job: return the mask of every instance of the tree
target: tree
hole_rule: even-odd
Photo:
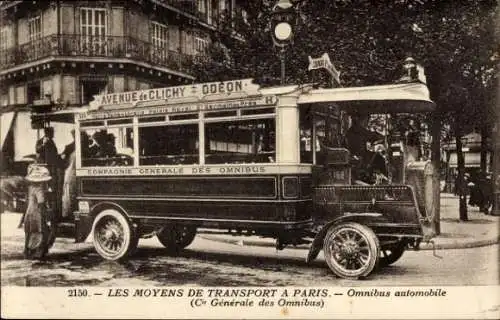
[[[493,99],[492,92],[497,75],[496,64],[499,59],[499,45],[493,31],[493,15],[498,3],[492,0],[450,1],[426,0],[398,0],[379,2],[360,0],[316,0],[312,1],[298,1],[301,19],[295,30],[293,43],[286,49],[286,80],[291,83],[302,83],[311,81],[307,68],[307,56],[319,56],[327,51],[340,73],[343,86],[354,86],[390,83],[399,77],[399,67],[406,56],[412,56],[425,67],[431,97],[437,104],[437,110],[427,122],[448,124],[456,138],[459,161],[460,219],[467,220],[465,196],[463,155],[459,146],[461,137],[474,128],[479,128],[493,118],[487,106]],[[214,42],[210,53],[217,61],[200,65],[197,77],[201,81],[225,80],[229,78],[251,77],[261,84],[279,84],[280,66],[276,50],[273,46],[268,21],[274,1],[254,0],[244,2],[241,13],[234,18],[223,21],[213,38]],[[231,63],[222,63],[217,54],[225,47]]]

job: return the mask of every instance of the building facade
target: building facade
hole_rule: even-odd
[[[0,1],[0,112],[2,116],[2,152],[9,155],[15,161],[34,152],[34,144],[40,132],[31,128],[30,117],[30,106],[38,104],[51,104],[59,109],[75,108],[87,105],[92,101],[94,95],[184,84],[195,81],[193,74],[193,60],[202,58],[210,40],[210,33],[214,31],[219,20],[225,15],[235,14],[237,7],[234,0],[169,0],[81,1],[59,0],[55,1]],[[55,140],[59,150],[70,139],[69,130],[63,126],[56,130]]]

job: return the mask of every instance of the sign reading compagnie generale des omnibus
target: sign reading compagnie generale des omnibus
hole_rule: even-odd
[[[131,107],[135,106],[139,103],[144,103],[156,101],[164,101],[166,104],[199,101],[209,101],[225,99],[234,99],[246,97],[258,96],[260,87],[252,82],[252,79],[243,79],[239,80],[235,80],[219,82],[204,83],[180,86],[150,89],[118,93],[106,94],[94,96],[94,100],[90,105],[90,110],[101,110],[119,108],[123,108],[125,104]]]

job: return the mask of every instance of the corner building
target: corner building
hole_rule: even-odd
[[[50,104],[57,109],[70,109],[87,105],[96,94],[121,92],[185,84],[195,81],[192,70],[195,59],[204,59],[204,54],[210,40],[210,33],[214,31],[221,17],[235,14],[238,10],[235,0],[181,0],[61,1],[0,1],[0,83],[1,149],[4,160],[8,163],[19,161],[27,155],[34,154],[35,140],[42,135],[41,130],[31,129],[30,106]],[[59,151],[72,140],[69,131],[71,125],[57,124],[55,128],[55,141]]]

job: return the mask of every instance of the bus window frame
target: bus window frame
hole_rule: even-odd
[[[137,127],[137,151],[138,149],[136,167],[155,167],[158,165],[140,165],[140,135],[139,130],[140,128],[159,127],[175,126],[184,125],[198,125],[198,131],[200,130],[200,116],[199,113],[197,119],[180,120],[176,120],[170,121],[168,115],[166,121],[162,122],[140,123],[137,122],[136,129]],[[197,163],[191,164],[179,164],[182,165],[191,166],[201,165],[200,158],[200,144],[201,146],[200,139],[200,132],[198,132],[198,160]],[[163,166],[169,166],[173,164],[160,164]],[[139,117],[136,117],[138,121]]]
[[[118,128],[132,128],[134,137],[133,154],[133,163],[131,167],[135,168],[142,167],[154,167],[157,165],[140,165],[140,145],[139,128],[147,127],[166,126],[189,124],[198,124],[198,163],[194,164],[187,164],[184,166],[219,165],[217,164],[205,164],[205,123],[230,122],[236,122],[240,121],[269,119],[274,121],[275,129],[275,162],[261,163],[267,165],[279,165],[278,158],[279,149],[277,148],[280,138],[280,134],[277,123],[279,114],[278,107],[260,106],[255,107],[239,108],[231,108],[223,111],[236,111],[236,115],[220,117],[206,118],[205,115],[217,111],[213,110],[202,110],[195,112],[173,113],[164,113],[156,115],[135,115],[131,117],[112,117],[101,119],[88,119],[82,120],[78,119],[75,124],[75,129],[79,134],[75,135],[76,153],[76,169],[83,169],[92,168],[82,166],[81,139],[80,135],[82,131]],[[198,114],[196,119],[171,120],[170,116],[184,115],[185,114]],[[117,120],[121,118],[132,118],[132,123],[108,125],[108,120]],[[164,121],[139,122],[140,118],[164,117]],[[253,110],[267,110],[273,112],[252,114],[242,114],[242,111],[250,111]],[[81,123],[102,121],[104,125],[94,126],[81,126]]]
[[[321,165],[317,160],[317,143],[318,135],[317,122],[321,120],[325,121],[325,138],[327,134],[326,129],[328,126],[328,121],[336,121],[338,125],[337,127],[338,135],[343,138],[345,134],[342,129],[342,120],[340,115],[340,117],[335,114],[329,114],[324,112],[318,111],[313,111],[311,116],[312,126],[312,154],[313,152],[312,159],[312,165]]]
[[[132,154],[133,161],[132,165],[127,167],[135,167],[138,159],[136,152],[136,142],[138,136],[135,130],[136,127],[135,122],[137,121],[137,117],[133,117],[131,123],[121,124],[117,124],[107,125],[107,120],[119,119],[118,117],[113,119],[104,119],[104,126],[86,126],[82,127],[78,121],[75,125],[75,132],[78,132],[80,134],[75,134],[76,166],[77,169],[85,169],[95,167],[109,167],[107,166],[82,166],[81,141],[81,135],[82,131],[91,130],[96,130],[104,129],[108,130],[118,128],[132,128],[133,136],[133,156]]]
[[[229,122],[231,121],[236,122],[243,121],[260,120],[269,119],[274,120],[274,134],[275,132],[274,141],[274,162],[263,162],[257,164],[276,164],[277,153],[278,151],[276,147],[277,143],[277,117],[276,112],[272,114],[247,115],[241,116],[240,109],[238,109],[238,116],[215,118],[209,118],[207,119],[203,118],[203,125],[202,123],[203,129],[203,148],[200,138],[200,150],[203,149],[203,165],[205,165],[206,156],[205,151],[205,123],[212,123]],[[230,164],[238,165],[238,163],[227,163]],[[219,164],[207,164],[210,165],[221,165]]]

